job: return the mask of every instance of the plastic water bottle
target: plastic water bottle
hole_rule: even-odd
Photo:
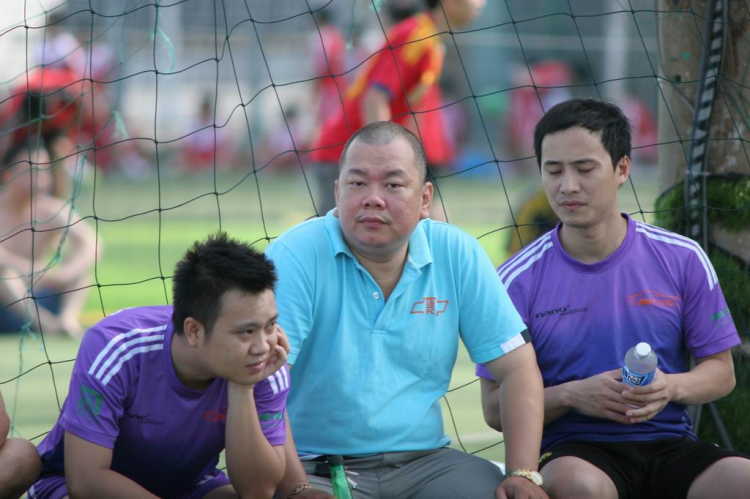
[[[343,466],[344,462],[342,456],[328,456],[327,461],[330,469],[332,489],[333,494],[336,499],[353,499],[353,495],[351,490],[350,485]]]
[[[627,351],[625,358],[622,373],[623,381],[627,384],[633,386],[641,386],[649,384],[654,380],[655,372],[657,365],[657,356],[648,343],[642,342]]]

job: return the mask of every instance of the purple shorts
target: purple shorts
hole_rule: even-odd
[[[64,499],[68,494],[64,476],[53,475],[41,479],[28,490],[27,497],[30,499]],[[191,490],[179,496],[174,496],[174,499],[202,499],[211,492],[220,487],[231,484],[225,473],[220,470],[217,469],[207,474],[193,486]]]

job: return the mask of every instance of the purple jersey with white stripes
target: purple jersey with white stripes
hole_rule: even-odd
[[[498,274],[529,330],[536,352],[545,387],[587,378],[609,370],[620,368],[627,350],[639,342],[648,342],[658,355],[658,367],[666,373],[688,372],[689,353],[698,358],[716,354],[739,344],[739,338],[712,265],[699,245],[689,239],[648,224],[637,222],[623,214],[628,222],[627,235],[620,247],[604,261],[585,265],[566,254],[558,238],[559,225],[498,268]],[[667,437],[694,436],[685,406],[671,402],[652,420],[635,425],[626,425],[572,411],[544,427],[542,448],[546,449],[567,440],[618,441],[625,440],[643,441]],[[480,364],[476,374],[486,378],[493,378]]]
[[[224,447],[227,409],[227,381],[216,378],[204,392],[186,388],[176,377],[170,353],[173,333],[171,305],[126,309],[108,317],[89,330],[83,339],[73,371],[68,395],[56,424],[37,449],[43,460],[43,476],[64,475],[63,456],[65,431],[113,451],[111,469],[129,478],[160,497],[178,496],[196,486],[201,479],[214,470]],[[254,396],[263,432],[271,445],[283,445],[286,437],[284,416],[289,385],[288,369],[285,365],[280,371],[255,386]]]

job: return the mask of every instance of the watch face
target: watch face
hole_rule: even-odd
[[[541,474],[535,471],[531,471],[530,474],[530,478],[532,482],[539,486],[542,486],[543,482],[543,480]]]

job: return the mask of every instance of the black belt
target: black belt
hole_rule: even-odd
[[[314,458],[308,461],[321,462],[327,462],[327,459],[331,456],[327,455],[322,455]],[[342,457],[345,461],[362,458],[363,456],[355,456],[343,455]]]

